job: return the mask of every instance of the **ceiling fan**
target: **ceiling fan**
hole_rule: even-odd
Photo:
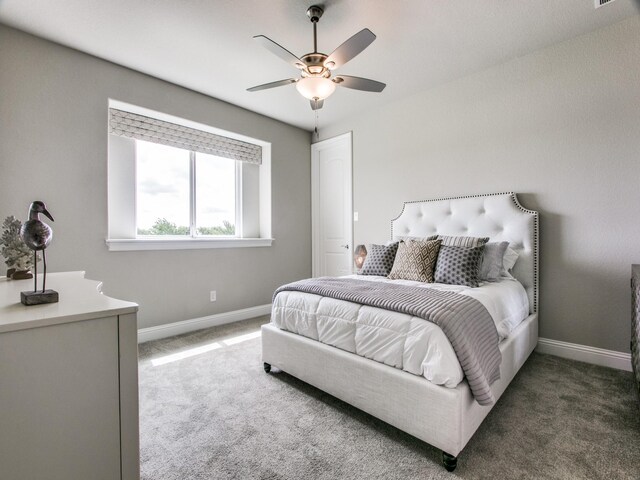
[[[299,58],[289,51],[264,35],[259,35],[252,37],[264,47],[288,63],[300,70],[300,77],[281,80],[260,85],[246,89],[252,92],[296,83],[296,88],[301,95],[310,100],[312,111],[322,108],[324,100],[332,94],[337,86],[372,92],[382,92],[386,85],[380,82],[364,78],[344,75],[332,76],[333,71],[343,65],[363,51],[376,39],[376,35],[366,28],[355,34],[337,48],[329,55],[317,51],[317,24],[324,11],[320,6],[315,5],[308,8],[306,13],[313,25],[313,31],[314,51],[306,54]]]

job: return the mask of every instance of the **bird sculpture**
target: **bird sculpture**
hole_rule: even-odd
[[[43,277],[42,294],[45,294],[46,280],[46,263],[45,250],[51,242],[53,233],[51,227],[39,219],[41,213],[54,222],[53,218],[42,201],[35,201],[30,205],[29,214],[29,219],[21,226],[20,235],[27,247],[34,251],[34,266],[35,270],[34,281],[34,292],[37,292],[37,252],[42,250],[43,268]]]

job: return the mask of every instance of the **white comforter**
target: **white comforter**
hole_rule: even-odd
[[[433,383],[453,388],[459,384],[464,375],[451,344],[438,326],[419,317],[301,292],[283,291],[273,300],[272,321],[278,328],[305,336],[336,347],[424,377]],[[353,278],[370,281],[382,281],[400,283],[419,287],[453,291],[477,299],[485,306],[495,322],[500,339],[504,339],[529,313],[528,299],[525,290],[516,279],[504,279],[498,282],[486,283],[477,288],[439,284],[430,284],[401,280],[389,280],[385,277],[353,275]]]

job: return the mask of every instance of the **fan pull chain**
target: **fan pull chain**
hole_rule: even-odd
[[[317,142],[319,140],[318,125],[318,110],[315,110],[315,126],[314,131],[316,139]]]

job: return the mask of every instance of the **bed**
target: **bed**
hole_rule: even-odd
[[[383,358],[373,359],[352,353],[348,347],[331,345],[315,340],[313,336],[283,330],[275,319],[282,302],[276,295],[272,323],[262,326],[262,357],[266,373],[274,366],[442,450],[444,467],[451,472],[455,468],[458,456],[536,346],[538,333],[538,214],[521,206],[514,193],[499,193],[410,202],[406,202],[399,216],[391,221],[391,240],[438,235],[489,237],[492,242],[509,241],[510,247],[520,253],[511,273],[523,288],[528,304],[527,316],[497,345],[501,354],[500,378],[489,385],[493,401],[490,405],[481,405],[474,397],[466,378],[459,382],[453,373],[445,375],[434,383],[421,375],[393,366],[394,361]],[[300,297],[301,306],[310,302],[311,297]],[[383,309],[376,314],[385,315]],[[290,295],[298,292],[282,292]]]

